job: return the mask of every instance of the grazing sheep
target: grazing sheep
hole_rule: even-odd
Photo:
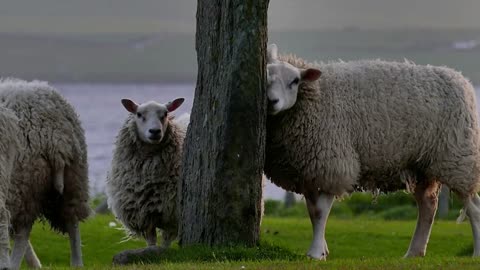
[[[71,251],[71,266],[82,266],[81,242],[78,223],[88,217],[90,212],[89,205],[87,155],[84,132],[77,115],[73,108],[55,89],[44,82],[35,81],[31,82],[15,79],[5,79],[0,81],[0,102],[6,107],[15,113],[19,120],[19,128],[18,137],[23,141],[22,150],[14,165],[11,181],[11,187],[7,196],[7,209],[10,211],[14,245],[11,257],[13,268],[18,268],[25,253],[27,263],[40,268],[40,264],[28,240],[33,223],[37,218],[42,217],[49,222],[53,229],[69,235]]]
[[[169,115],[183,103],[184,99],[180,98],[166,104],[162,104],[152,101],[139,105],[128,99],[122,99],[122,105],[131,113],[126,120],[117,137],[111,169],[107,178],[106,192],[108,197],[108,204],[114,214],[131,234],[144,237],[148,246],[156,246],[157,240],[157,228],[162,229],[162,247],[167,248],[177,236],[177,211],[176,207],[177,189],[177,183],[180,175],[182,148],[188,121],[183,116],[181,125]]]
[[[10,181],[14,162],[20,149],[20,143],[18,140],[19,129],[18,131],[18,118],[9,110],[1,106],[0,107],[0,269],[10,268],[10,256],[9,252],[10,248],[9,237],[9,232],[10,214],[6,207],[7,196],[10,186]]]
[[[288,190],[304,194],[314,231],[313,241],[307,255],[317,259],[326,259],[328,248],[325,239],[325,229],[328,216],[335,197],[358,190],[378,190],[386,192],[402,189],[407,185],[413,192],[419,209],[417,225],[409,248],[405,256],[424,256],[438,202],[438,191],[441,184],[447,185],[463,199],[467,215],[470,219],[474,240],[474,256],[480,256],[480,197],[475,193],[479,190],[480,180],[479,132],[474,87],[459,73],[446,67],[422,66],[411,63],[385,62],[381,60],[311,64],[294,56],[278,56],[276,45],[270,45],[268,49],[268,85],[267,89],[269,114],[267,121],[267,135],[265,172],[276,184]]]

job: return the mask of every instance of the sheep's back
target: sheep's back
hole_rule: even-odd
[[[387,178],[399,171],[409,169],[426,168],[436,158],[446,153],[446,148],[455,148],[451,140],[457,136],[466,143],[465,148],[478,149],[478,132],[474,88],[461,74],[453,70],[442,67],[415,65],[407,62],[403,63],[376,61],[362,61],[358,62],[324,65],[324,78],[319,83],[320,91],[330,91],[331,105],[330,119],[324,119],[328,124],[337,121],[344,124],[336,128],[339,133],[344,132],[348,135],[362,166],[362,173],[369,174],[374,171],[377,177]],[[459,149],[450,149],[449,154]]]
[[[445,151],[466,153],[476,157],[478,153],[478,133],[474,90],[471,84],[459,73],[448,68],[379,61],[361,61],[357,62],[342,62],[316,65],[322,72],[322,76],[316,83],[302,84],[297,101],[293,108],[277,116],[270,116],[267,122],[267,150],[266,171],[269,176],[280,185],[301,193],[307,184],[337,193],[349,192],[358,187],[379,188],[388,191],[405,187],[401,180],[410,176],[412,171],[428,167],[435,158],[446,155]],[[460,138],[463,149],[453,149],[459,146],[452,145],[452,138]],[[292,61],[302,68],[313,65],[304,62]]]
[[[14,79],[0,80],[0,101],[18,117],[20,130],[19,135],[23,144],[22,152],[17,160],[12,178],[13,182],[8,201],[13,223],[19,226],[31,223],[40,215],[45,216],[54,229],[64,231],[67,220],[74,222],[83,220],[91,213],[88,204],[88,175],[87,152],[84,131],[74,109],[55,89],[44,82],[34,81],[30,82]],[[52,181],[54,172],[58,168],[65,168],[63,197],[55,190]]]
[[[7,195],[10,184],[10,179],[12,174],[13,166],[15,160],[18,154],[21,149],[21,143],[19,142],[18,135],[19,131],[18,126],[18,118],[9,110],[0,105],[0,208],[4,208]]]
[[[86,158],[86,147],[84,133],[77,114],[72,106],[52,87],[46,83],[36,81],[30,82],[16,81],[0,81],[0,98],[5,106],[14,111],[20,121],[19,125],[26,140],[26,147],[25,151],[29,151],[32,156],[40,155],[49,156],[49,159],[59,159],[57,160],[50,160],[53,164],[65,162],[70,162],[79,158]]]

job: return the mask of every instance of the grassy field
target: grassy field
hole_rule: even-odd
[[[141,264],[128,267],[125,269],[276,269],[383,269],[387,268],[396,269],[478,269],[480,259],[471,259],[472,245],[471,231],[468,222],[457,224],[452,221],[439,221],[435,222],[426,258],[414,259],[401,259],[407,248],[415,225],[415,221],[387,221],[365,218],[340,219],[334,217],[329,220],[326,236],[331,254],[326,262],[317,262],[306,259],[304,255],[309,246],[311,235],[311,227],[308,218],[288,218],[266,217],[262,225],[261,243],[258,248],[237,248],[215,249],[196,247],[181,249],[175,244],[171,250],[155,260],[154,264]],[[108,225],[115,219],[109,215],[97,215],[81,225],[84,261],[87,268],[92,269],[114,268],[111,264],[113,255],[123,250],[144,247],[143,241],[133,239],[124,242],[124,233],[117,228],[113,228]],[[51,232],[47,225],[39,223],[34,228],[32,235],[32,242],[44,266],[49,269],[59,269],[68,267],[69,259],[69,247],[67,238]]]

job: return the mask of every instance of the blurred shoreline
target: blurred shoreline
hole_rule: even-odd
[[[88,148],[90,190],[93,195],[100,194],[104,191],[106,175],[110,165],[116,135],[128,113],[120,103],[120,99],[125,98],[129,98],[141,103],[151,100],[155,100],[159,102],[167,102],[178,97],[185,97],[185,102],[174,114],[179,115],[191,111],[193,103],[195,85],[193,83],[181,84],[136,84],[132,83],[128,84],[95,84],[97,83],[89,84],[85,83],[77,84],[66,84],[54,83],[54,85],[76,109],[79,115],[86,133],[86,137]],[[283,200],[286,192],[268,181],[265,192],[265,197],[270,199]],[[480,88],[476,87],[477,100],[479,100]]]
[[[191,33],[165,32],[157,33],[52,33],[10,33],[0,32],[0,77],[20,77],[28,80],[36,79],[62,83],[190,83],[196,81],[197,63],[195,48],[195,35]],[[354,28],[335,30],[270,31],[269,42],[278,44],[281,53],[293,53],[312,62],[317,61],[328,61],[368,59],[380,59],[398,61],[410,60],[418,64],[426,64],[446,66],[459,70],[475,84],[480,84],[480,29],[429,30],[425,29],[366,30]]]

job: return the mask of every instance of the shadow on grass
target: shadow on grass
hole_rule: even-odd
[[[257,247],[252,248],[242,247],[217,247],[191,246],[183,248],[176,247],[165,250],[160,248],[149,248],[132,251],[125,251],[116,255],[116,258],[123,257],[117,264],[137,264],[184,263],[226,262],[245,261],[250,261],[254,262],[279,260],[286,261],[296,261],[305,258],[297,254],[286,248],[276,246],[264,241]]]
[[[456,253],[456,256],[463,257],[472,257],[473,251],[473,243],[472,241],[471,245],[463,247],[460,251]]]

